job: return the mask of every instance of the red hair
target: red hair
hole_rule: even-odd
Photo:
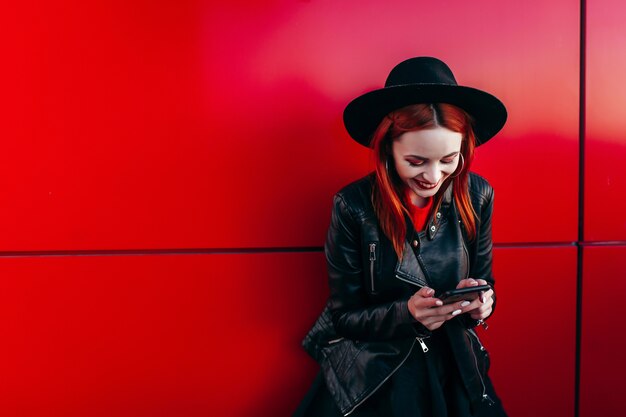
[[[384,234],[390,239],[399,258],[402,257],[406,235],[406,216],[410,219],[409,212],[402,199],[404,185],[396,173],[391,149],[393,141],[406,132],[439,127],[443,127],[462,134],[461,151],[464,163],[458,166],[454,173],[446,179],[435,196],[429,216],[438,211],[442,201],[444,192],[448,187],[449,182],[453,180],[453,197],[469,240],[476,236],[475,212],[471,203],[468,186],[469,169],[474,156],[475,136],[472,127],[472,119],[465,111],[451,104],[436,103],[434,104],[415,104],[396,110],[385,117],[374,133],[371,144],[374,151],[376,178],[372,196],[372,202]]]

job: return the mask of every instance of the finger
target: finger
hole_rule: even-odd
[[[479,309],[484,310],[488,308],[492,308],[494,302],[493,298],[488,295],[493,294],[493,291],[487,291],[480,297],[474,300],[468,307],[466,311],[469,312],[473,312]]]
[[[435,293],[433,289],[427,287],[423,287],[413,295],[409,300],[408,305],[409,311],[416,320],[425,325],[425,321],[430,317],[434,316],[430,310],[439,306],[443,305],[442,301],[434,297]]]
[[[409,304],[409,309],[414,316],[416,315],[414,310],[432,306],[432,305],[436,305],[436,302],[434,301],[427,302],[426,300],[431,300],[434,295],[434,290],[428,287],[422,287],[410,297],[408,304]]]
[[[471,317],[474,318],[474,316],[480,316],[477,318],[485,318],[489,316],[492,312],[493,310],[491,305],[489,305],[485,304],[476,309],[469,311],[468,312]]]
[[[489,290],[485,292],[481,292],[480,296],[479,297],[480,301],[484,304],[488,302],[493,303],[493,295],[494,293],[492,289]]]
[[[435,291],[431,288],[425,286],[419,289],[415,294],[419,296],[424,298],[433,297],[435,293]]]
[[[433,297],[435,293],[433,289],[427,287],[423,287],[413,295],[409,301],[415,309],[429,308],[443,305],[443,302],[437,298]]]
[[[444,305],[439,307],[435,307],[431,308],[429,312],[426,316],[434,320],[449,320],[461,314],[476,308],[476,306],[472,306],[472,303],[466,300],[458,302]]]
[[[422,298],[419,302],[419,307],[422,308],[428,309],[430,311],[433,309],[443,306],[443,302],[437,298],[432,297],[430,298]]]
[[[467,278],[469,279],[464,279],[462,280],[458,283],[456,288],[464,288],[468,287],[477,286],[479,282],[472,278]]]
[[[476,299],[472,300],[470,304],[463,310],[466,312],[468,312],[476,310],[486,305],[482,302],[479,296]]]
[[[444,311],[441,310],[442,307],[435,306],[430,308],[422,309],[417,309],[414,316],[418,321],[425,325],[432,323],[439,322],[444,322],[449,319],[451,313],[448,308],[444,308]]]
[[[446,318],[447,317],[432,313],[433,308],[427,308],[425,309],[418,309],[415,311],[414,318],[419,322],[428,328],[435,323],[441,323],[445,322]]]

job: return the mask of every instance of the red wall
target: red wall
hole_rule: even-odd
[[[322,246],[334,191],[371,170],[368,151],[349,139],[341,122],[342,109],[355,95],[381,86],[389,70],[400,60],[417,55],[435,55],[450,64],[460,83],[488,90],[506,102],[510,121],[497,138],[479,150],[474,169],[488,178],[497,190],[494,229],[499,308],[485,339],[493,357],[492,377],[511,416],[573,416],[576,403],[577,278],[582,284],[581,416],[598,401],[604,401],[607,416],[618,405],[607,400],[607,383],[590,340],[607,336],[593,324],[604,293],[620,283],[604,286],[607,271],[619,270],[619,250],[626,246],[623,157],[625,150],[621,78],[626,62],[622,55],[624,7],[615,0],[603,0],[587,7],[584,210],[579,212],[580,3],[571,0],[507,2],[493,0],[436,2],[330,1],[253,1],[208,2],[40,0],[2,5],[0,32],[3,42],[0,178],[0,323],[3,339],[0,349],[0,408],[6,416],[162,415],[289,416],[318,368],[300,347],[300,341],[324,303],[327,290]],[[619,343],[602,354],[610,364],[624,345]],[[584,239],[579,242],[579,221],[582,215]],[[526,284],[540,287],[529,295]],[[576,244],[584,248],[580,264]],[[608,322],[619,325],[617,312]]]
[[[623,195],[626,188],[626,122],[622,110],[626,102],[626,88],[620,80],[626,70],[626,56],[623,49],[626,44],[626,30],[623,23],[626,18],[626,5],[616,0],[601,0],[587,4],[586,71],[586,108],[584,197],[584,232],[582,296],[580,406],[580,417],[613,416],[623,416],[624,410],[623,400],[626,390],[618,376],[626,371],[624,356],[626,349],[626,338],[623,332],[623,315],[619,308],[619,302],[612,299],[626,293],[624,258],[626,254],[626,200]]]

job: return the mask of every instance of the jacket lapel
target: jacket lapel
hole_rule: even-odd
[[[407,228],[406,239],[404,243],[403,257],[396,263],[395,275],[398,279],[420,287],[428,286],[428,277],[419,258],[419,248],[414,249],[410,243],[416,240],[419,242],[419,236],[413,226],[412,221],[409,217],[405,215],[405,219],[407,223]],[[450,182],[445,192],[439,211],[443,216],[447,215],[452,199],[452,182]],[[431,216],[427,224],[427,235],[430,241],[434,238],[438,229],[436,222],[435,216]]]
[[[416,255],[408,241],[405,241],[403,255],[402,259],[398,260],[395,271],[396,278],[414,285],[421,287],[428,285],[428,281],[425,273]]]

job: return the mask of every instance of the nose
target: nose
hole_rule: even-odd
[[[422,176],[424,180],[432,184],[436,183],[442,178],[443,174],[439,165],[440,164],[429,164],[426,168],[422,173]]]

